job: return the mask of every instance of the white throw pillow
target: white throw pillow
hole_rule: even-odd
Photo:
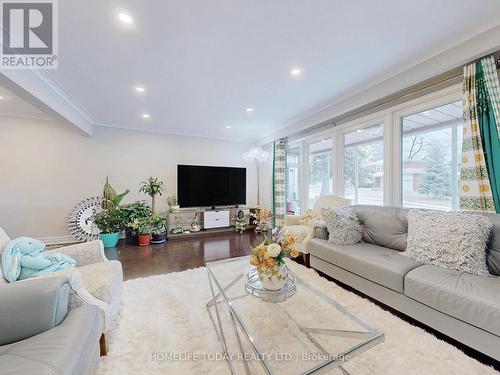
[[[489,276],[486,260],[486,247],[492,227],[490,219],[485,216],[465,213],[458,213],[415,210],[411,209],[408,214],[408,226],[407,247],[404,255],[424,263],[483,276]]]
[[[357,215],[351,207],[340,207],[336,208],[322,208],[322,216],[329,233],[329,242],[335,244],[353,244],[361,241],[362,237],[362,228],[359,222]]]

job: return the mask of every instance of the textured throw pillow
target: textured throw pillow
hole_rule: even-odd
[[[486,216],[463,213],[440,212],[432,211],[410,210],[408,214],[408,225],[407,248],[404,255],[424,263],[487,277],[489,273],[486,262],[486,247],[492,227],[492,223]]]
[[[321,212],[329,233],[329,242],[335,244],[353,244],[361,241],[362,237],[362,228],[354,211],[351,207],[340,207],[336,208],[323,208]]]

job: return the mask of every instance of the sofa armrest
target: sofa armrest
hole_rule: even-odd
[[[56,272],[35,277],[36,279],[52,278],[61,276],[65,276],[69,280],[70,286],[70,291],[68,307],[72,309],[79,307],[86,304],[97,306],[102,313],[104,324],[104,328],[103,332],[106,332],[111,325],[111,319],[108,313],[109,309],[107,303],[98,299],[88,292],[84,284],[80,271],[76,267],[72,267]],[[28,280],[17,281],[16,283],[22,283],[32,279],[26,279]]]
[[[72,258],[76,261],[78,267],[87,265],[97,263],[108,261],[105,255],[103,246],[102,241],[98,240],[94,240],[94,241],[79,243],[72,245],[62,247],[47,251],[48,252],[56,252],[64,254]]]
[[[325,222],[321,221],[317,221],[315,224],[313,234],[313,238],[323,239],[324,240],[328,240],[329,234]]]
[[[22,340],[33,336],[53,328],[61,323],[68,313],[68,304],[70,289],[70,284],[68,278],[62,277],[53,277],[41,279],[30,279],[23,282],[16,282],[0,287],[0,333],[0,345],[3,345]]]

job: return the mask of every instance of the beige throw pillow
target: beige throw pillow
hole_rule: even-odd
[[[483,276],[489,276],[486,260],[486,247],[492,227],[491,220],[487,216],[464,213],[426,211],[411,209],[408,214],[408,225],[407,248],[403,254],[421,262],[455,270]]]

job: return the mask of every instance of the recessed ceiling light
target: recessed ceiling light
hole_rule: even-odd
[[[136,91],[140,93],[144,93],[146,91],[144,87],[140,86],[136,86],[135,89]]]
[[[131,24],[133,21],[132,17],[130,15],[123,13],[119,13],[118,16],[119,20],[124,23],[129,24]]]
[[[231,129],[231,126],[230,125],[226,125],[225,128],[227,129]]]
[[[290,74],[294,77],[297,77],[301,75],[302,73],[302,69],[298,67],[295,67],[290,70]]]
[[[255,110],[253,108],[249,107],[245,109],[247,113],[248,112],[252,112]]]
[[[0,100],[3,100],[4,99],[3,96],[0,96]]]
[[[142,116],[142,118],[146,119],[150,119],[151,116],[147,113],[144,113],[140,116]]]

